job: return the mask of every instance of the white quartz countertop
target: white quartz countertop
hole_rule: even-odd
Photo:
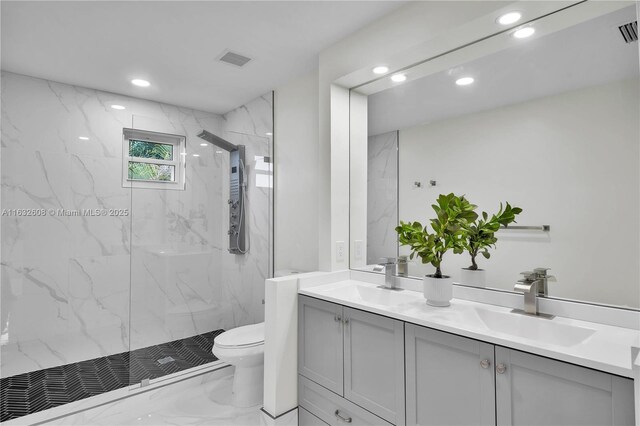
[[[545,319],[514,313],[508,308],[453,298],[449,307],[441,308],[427,305],[422,293],[409,290],[395,291],[378,288],[375,284],[349,279],[333,283],[300,289],[299,294],[317,298],[411,323],[506,347],[531,353],[599,370],[633,379],[634,373],[630,355],[632,346],[640,346],[640,331],[561,317]]]

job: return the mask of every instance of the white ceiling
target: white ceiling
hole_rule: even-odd
[[[288,2],[256,1],[41,1],[1,1],[1,64],[3,70],[222,114],[283,84],[310,71],[317,66],[317,58],[320,51],[401,5],[399,1],[310,1]],[[226,49],[231,49],[254,59],[242,69],[215,60]],[[152,87],[145,89],[133,87],[129,82],[133,77],[150,80]]]
[[[625,44],[617,28],[621,24],[636,20],[635,5],[552,34],[524,41],[518,45],[447,70],[385,90],[370,96],[368,120],[370,135],[374,135],[511,104],[575,89],[638,76],[639,72],[638,42]],[[474,84],[462,87],[454,85],[456,78],[468,75],[475,78]]]

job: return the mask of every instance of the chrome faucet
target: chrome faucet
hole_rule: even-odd
[[[548,281],[556,281],[554,276],[546,274],[549,268],[537,268],[532,271],[528,271],[520,273],[525,277],[517,282],[514,287],[514,290],[524,293],[524,305],[523,309],[524,313],[531,315],[539,315],[538,310],[538,296],[548,296]]]
[[[382,288],[394,290],[397,290],[395,277],[397,274],[397,268],[398,264],[395,258],[382,258],[380,263],[373,267],[374,272],[385,272],[385,282],[384,286],[379,286]]]

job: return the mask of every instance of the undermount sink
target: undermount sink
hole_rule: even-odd
[[[339,290],[330,287],[326,289],[318,290],[318,293],[329,295],[339,293],[339,298],[354,301],[352,302],[370,304],[387,307],[392,307],[415,301],[421,298],[415,295],[415,292],[411,292],[386,289],[374,286],[362,285],[352,281],[349,286],[340,287]]]
[[[356,285],[355,288],[356,294],[363,302],[388,306],[394,306],[415,301],[417,299],[414,295],[407,294],[402,291],[386,289],[378,287],[371,287]]]
[[[578,326],[559,323],[551,319],[538,318],[517,313],[499,312],[481,309],[476,310],[480,319],[489,330],[514,336],[539,340],[550,344],[567,347],[576,345],[585,341],[596,331],[592,329]]]

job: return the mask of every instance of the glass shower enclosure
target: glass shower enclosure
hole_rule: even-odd
[[[186,136],[184,152],[186,184],[184,190],[150,191],[144,188],[133,188],[131,202],[132,224],[131,279],[131,383],[140,383],[217,361],[211,351],[214,337],[223,331],[239,326],[263,321],[264,280],[271,276],[272,170],[272,111],[269,97],[263,97],[226,115],[222,122],[215,120],[182,123],[182,128],[166,130],[172,133],[177,132]],[[222,141],[219,146],[199,136],[203,131],[231,145],[228,151]],[[245,151],[242,163],[233,160],[235,146]],[[232,185],[239,175],[245,185]],[[234,201],[234,193],[239,193],[241,199]]]
[[[233,327],[264,321],[264,280],[272,275],[272,209],[273,95],[267,94],[222,115],[189,109],[2,71],[1,195],[0,199],[2,242],[1,252],[0,421],[5,421],[115,390],[133,391],[146,383],[200,369],[214,368],[216,360],[211,352],[214,335]],[[246,254],[230,253],[230,154],[196,136],[204,129],[236,145],[245,145],[246,206]]]

